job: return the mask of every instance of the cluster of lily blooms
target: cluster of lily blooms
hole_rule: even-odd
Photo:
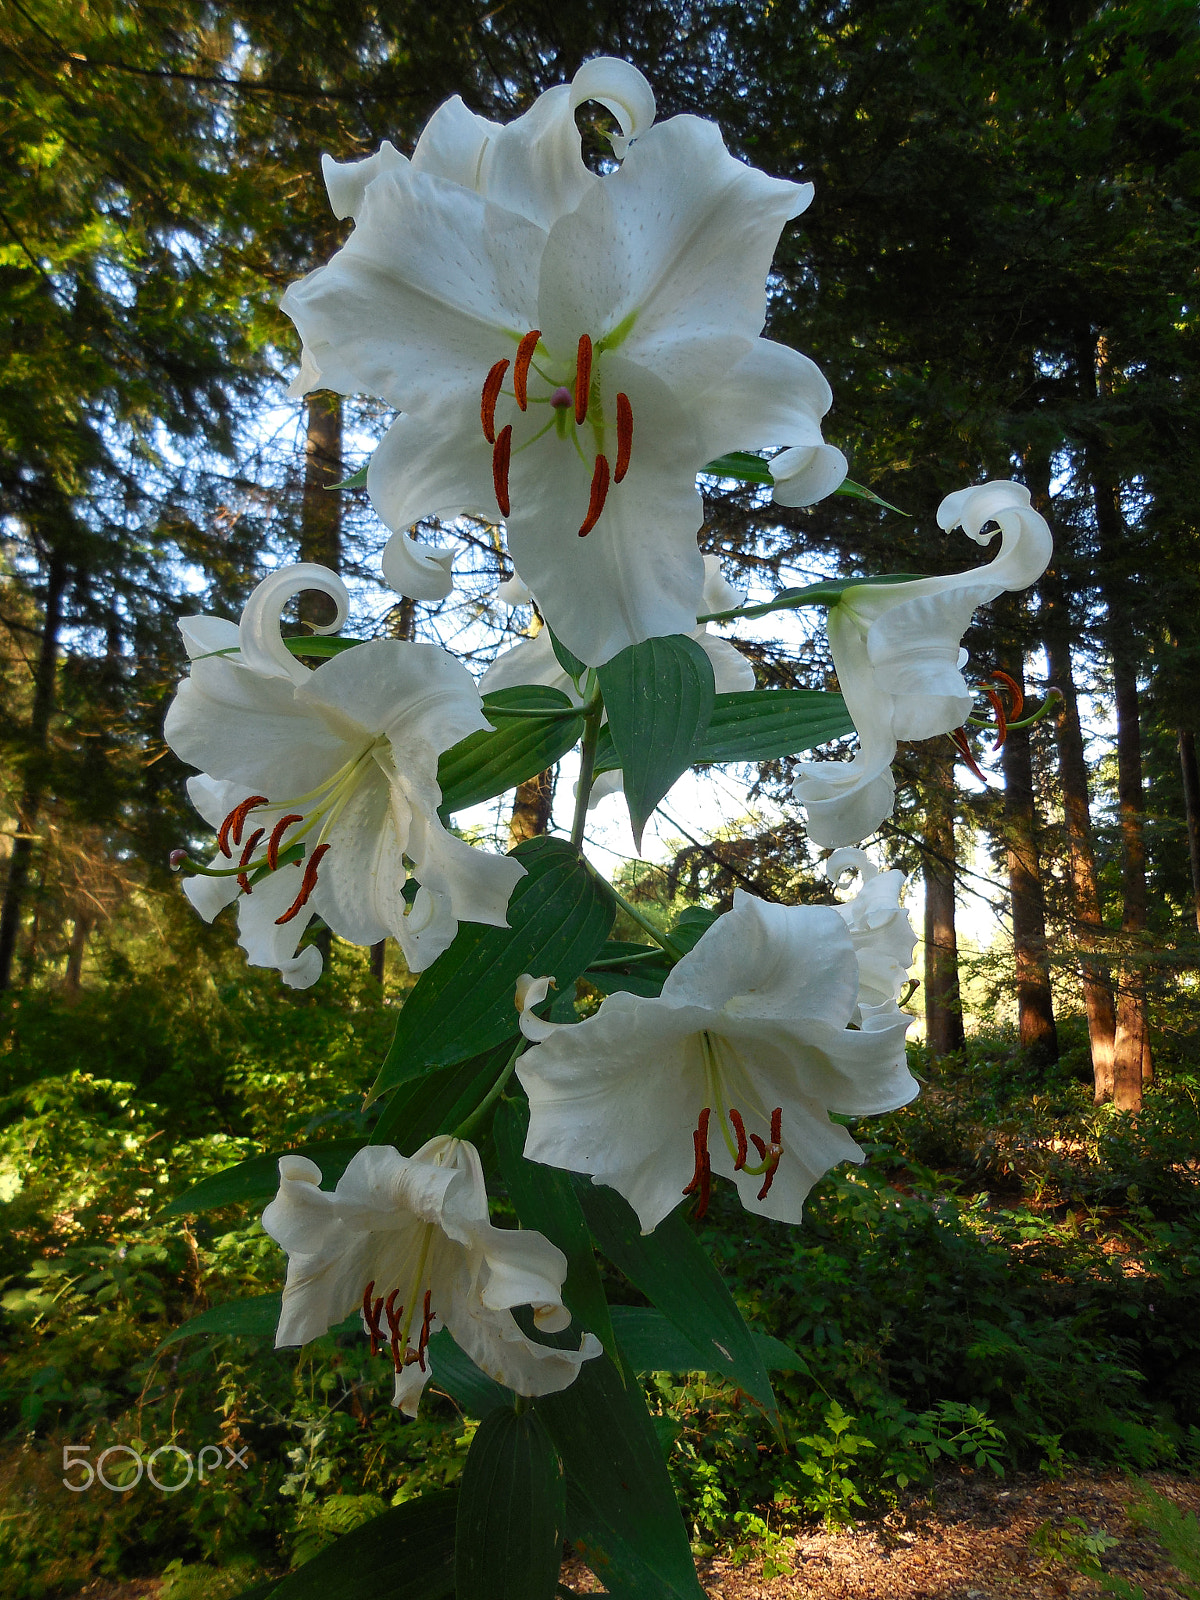
[[[732,644],[697,621],[745,601],[698,548],[700,468],[729,451],[766,451],[777,503],[809,506],[840,487],[847,462],[820,434],[831,390],[810,359],[763,337],[768,269],[782,227],[810,204],[813,186],[769,177],[730,155],[715,125],[689,115],[657,123],[651,87],[630,64],[600,57],[506,126],[475,116],[455,97],[435,112],[409,159],[388,143],[363,161],[323,164],[332,209],[354,227],[336,256],[288,290],[283,303],[303,338],[295,396],[322,387],[379,397],[397,412],[366,473],[369,498],[390,531],[382,571],[398,593],[428,601],[450,593],[454,553],[411,536],[424,519],[502,518],[514,572],[500,598],[535,605],[558,639],[591,669],[645,638],[690,633],[711,658],[718,690],[754,688],[753,670]],[[531,1108],[526,1156],[617,1188],[649,1232],[688,1195],[707,1207],[714,1172],[733,1184],[748,1210],[798,1223],[809,1189],[833,1165],[862,1155],[840,1121],[900,1107],[918,1091],[905,1063],[903,995],[915,942],[896,871],[879,872],[857,846],[892,812],[896,743],[954,733],[972,711],[960,640],[978,606],[1035,581],[1050,559],[1050,532],[1021,485],[1003,480],[949,494],[937,511],[940,526],[1001,547],[992,562],[952,576],[847,587],[829,611],[828,635],[839,686],[860,737],[854,758],[799,763],[794,791],[834,881],[856,872],[860,892],[834,906],[782,907],[743,893],[672,969],[658,997],[615,992],[585,1021],[558,1025],[539,1016],[550,980],[531,974],[517,988],[524,1051],[514,1065]],[[252,594],[238,623],[200,615],[182,624],[191,665],[165,723],[171,748],[197,770],[188,792],[217,835],[217,854],[183,886],[206,919],[234,902],[245,953],[300,988],[317,981],[322,955],[304,936],[313,918],[360,946],[394,936],[414,973],[446,951],[463,920],[503,926],[520,863],[462,841],[439,820],[438,756],[487,723],[480,690],[547,682],[575,693],[543,631],[500,656],[480,683],[439,645],[376,639],[308,668],[284,644],[280,615],[298,591],[320,589],[337,603],[336,632],[350,611],[346,587],[327,569],[304,563],[272,572]],[[408,1157],[385,1145],[361,1149],[331,1192],[312,1160],[286,1155],[263,1225],[289,1254],[278,1345],[307,1342],[360,1308],[372,1350],[391,1349],[398,1405],[412,1414],[430,1373],[429,1340],[443,1326],[484,1372],[524,1395],[562,1390],[601,1348],[589,1332],[575,1350],[543,1345],[520,1330],[512,1309],[531,1306],[536,1329],[562,1331],[565,1257],[539,1233],[493,1228],[478,1153],[467,1139],[445,1134]],[[612,170],[598,176],[583,162],[575,111],[596,100],[616,117]]]

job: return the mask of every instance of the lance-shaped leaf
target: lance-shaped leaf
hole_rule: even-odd
[[[619,1343],[630,1364],[638,1373],[665,1372],[719,1372],[709,1356],[685,1332],[656,1309],[630,1306],[612,1307],[612,1319]],[[765,1366],[770,1370],[809,1372],[808,1362],[781,1341],[771,1336],[755,1332],[754,1341]]]
[[[282,1294],[277,1293],[239,1299],[210,1308],[194,1317],[166,1336],[158,1348],[162,1349],[194,1334],[215,1334],[259,1338],[273,1337],[279,1320]]]
[[[608,1590],[626,1600],[703,1600],[685,1529],[661,1449],[638,1380],[625,1363],[620,1370],[604,1355],[586,1363],[569,1390],[539,1398],[534,1405],[559,1450],[567,1478],[567,1539]]]
[[[777,1405],[758,1345],[719,1273],[678,1209],[669,1215],[651,1234],[642,1235],[637,1215],[614,1189],[576,1178],[577,1191],[590,1227],[602,1251],[683,1334],[703,1354],[706,1370],[717,1370],[730,1377],[774,1418]]]
[[[270,1590],[271,1600],[360,1600],[367,1594],[389,1600],[450,1600],[455,1591],[455,1541],[459,1491],[443,1490],[425,1494],[384,1512],[371,1521],[345,1535]]]
[[[694,751],[708,728],[715,697],[713,665],[698,643],[682,634],[649,639],[625,649],[597,669],[616,761],[623,771],[623,785],[637,848],[647,819],[678,777],[694,762]]]
[[[365,1138],[345,1138],[313,1142],[248,1158],[220,1172],[201,1180],[169,1203],[159,1215],[160,1219],[193,1214],[231,1204],[256,1204],[270,1200],[279,1188],[279,1157],[286,1154],[302,1155],[316,1162],[322,1171],[322,1187],[333,1188],[352,1156],[367,1142]]]
[[[553,687],[534,685],[499,690],[483,698],[484,713],[495,725],[495,732],[476,732],[444,752],[438,763],[438,780],[442,795],[441,814],[446,815],[504,792],[554,764],[577,743],[583,729],[583,719],[575,715],[569,697]]]
[[[527,869],[508,904],[509,928],[464,923],[452,945],[421,975],[402,1008],[393,1040],[373,1090],[373,1096],[427,1071],[467,1059],[499,1044],[513,1031],[515,981],[524,972],[556,978],[560,990],[573,983],[608,936],[616,909],[606,887],[566,842],[540,836],[523,842],[511,853]]]
[[[577,1320],[599,1338],[611,1355],[615,1355],[615,1341],[609,1309],[598,1270],[588,1226],[570,1177],[558,1169],[526,1160],[522,1154],[528,1129],[528,1106],[522,1097],[505,1100],[498,1108],[493,1128],[501,1171],[522,1226],[545,1234],[567,1257],[568,1269],[562,1288],[563,1302]]]
[[[456,1600],[553,1600],[560,1567],[565,1526],[566,1496],[562,1465],[558,1452],[537,1412],[501,1408],[486,1417],[473,1438],[463,1474],[458,1507],[455,1570]]]
[[[693,764],[765,761],[800,753],[854,732],[854,725],[840,693],[806,690],[755,690],[716,695],[707,730],[692,751]],[[617,769],[621,764],[611,735],[604,727],[597,746],[596,772]]]

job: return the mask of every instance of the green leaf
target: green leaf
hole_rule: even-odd
[[[447,1329],[442,1328],[429,1340],[428,1351],[432,1375],[430,1381],[434,1386],[443,1390],[471,1417],[484,1418],[500,1406],[512,1406],[516,1398],[514,1392],[484,1374],[458,1346]]]
[[[279,1185],[278,1161],[283,1154],[305,1155],[321,1167],[323,1188],[332,1188],[341,1176],[351,1157],[367,1142],[365,1138],[343,1138],[310,1143],[249,1158],[200,1181],[170,1202],[158,1215],[158,1221],[173,1216],[191,1215],[210,1209],[233,1204],[264,1203],[274,1197]]]
[[[486,1417],[473,1438],[463,1474],[458,1505],[455,1570],[456,1600],[553,1600],[561,1563],[567,1497],[560,1458],[543,1422],[534,1409],[518,1414],[511,1408],[501,1408]]]
[[[609,940],[602,946],[595,959],[582,975],[592,985],[606,994],[622,991],[653,997],[660,994],[670,967],[661,948],[632,942]]]
[[[574,1318],[601,1340],[608,1352],[616,1355],[613,1327],[586,1220],[569,1175],[552,1167],[524,1159],[523,1151],[529,1123],[528,1104],[522,1097],[504,1100],[498,1108],[493,1127],[500,1168],[522,1226],[543,1233],[567,1257],[568,1269],[562,1299]]]
[[[674,925],[670,928],[669,933],[672,944],[685,954],[692,949],[703,935],[716,921],[721,913],[717,909],[700,906],[692,906],[684,909]]]
[[[808,750],[827,741],[853,733],[855,727],[840,693],[812,690],[757,690],[717,695],[706,734],[693,753],[695,762],[767,761]]]
[[[576,1185],[589,1225],[602,1251],[703,1355],[706,1370],[717,1370],[729,1376],[774,1418],[777,1407],[768,1375],[753,1336],[718,1271],[678,1208],[649,1235],[642,1235],[636,1214],[614,1189],[577,1178]]]
[[[612,1307],[612,1320],[618,1341],[630,1364],[638,1373],[665,1372],[714,1372],[719,1370],[685,1333],[656,1309],[625,1306]],[[807,1372],[809,1368],[805,1360],[781,1341],[770,1336],[754,1332],[754,1342],[767,1369]]]
[[[231,1301],[204,1311],[167,1335],[158,1346],[160,1350],[194,1334],[220,1334],[273,1339],[279,1320],[282,1294],[276,1293]]]
[[[705,475],[766,485],[773,485],[774,481],[767,461],[761,457],[748,452],[737,451],[729,453],[713,460],[700,469]]]
[[[398,1087],[385,1104],[370,1140],[372,1144],[390,1144],[409,1156],[434,1135],[452,1132],[481,1101],[505,1065],[516,1042],[514,1035],[494,1049],[448,1067],[406,1081]]]
[[[430,1492],[389,1510],[342,1537],[272,1589],[271,1600],[361,1600],[367,1594],[390,1600],[451,1600],[455,1589],[455,1539],[459,1496],[457,1489]]]
[[[581,683],[583,677],[589,669],[587,665],[564,645],[551,630],[550,635],[554,655],[562,668],[577,686]]]
[[[637,1378],[623,1361],[620,1371],[605,1354],[584,1363],[574,1383],[561,1393],[539,1397],[534,1405],[559,1450],[567,1479],[567,1533],[570,1544],[606,1587],[626,1600],[703,1600],[686,1532],[657,1437]]]
[[[832,494],[837,495],[859,498],[906,517],[912,516],[882,498],[866,487],[846,478]]]
[[[369,462],[346,478],[337,483],[325,486],[327,491],[366,486]]]
[[[300,635],[287,638],[283,641],[290,652],[298,657],[330,658],[366,642],[359,639],[317,635]]]
[[[597,670],[613,746],[623,773],[623,784],[637,848],[647,819],[678,777],[692,764],[694,750],[706,731],[714,704],[714,675],[711,661],[695,641],[681,634],[654,638],[626,648]]]
[[[740,607],[699,617],[698,622],[729,620],[741,618],[758,618],[782,609],[794,609],[812,605],[834,605],[847,588],[913,582],[927,575],[920,574],[896,573],[857,578],[829,579],[808,586],[783,590],[770,601],[746,607]]]
[[[616,909],[606,887],[566,842],[542,836],[522,842],[512,853],[527,869],[526,876],[517,884],[508,908],[508,929],[464,922],[450,948],[422,974],[401,1009],[394,1038],[372,1092],[372,1097],[428,1070],[462,1061],[497,1045],[513,1033],[515,980],[524,972],[555,977],[561,989],[572,984],[607,937]]]
[[[561,691],[547,686],[522,686],[498,691],[483,698],[484,713],[498,724],[495,732],[476,732],[444,753],[438,763],[438,780],[442,794],[441,813],[448,814],[500,794],[553,765],[578,742],[583,730],[583,718],[573,714],[572,702]]]

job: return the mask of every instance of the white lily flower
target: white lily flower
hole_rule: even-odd
[[[538,1020],[529,1009],[546,996],[539,980],[523,985],[521,1027],[536,1044],[516,1064],[531,1112],[526,1157],[586,1174],[624,1194],[648,1233],[691,1192],[706,1206],[712,1170],[732,1179],[746,1208],[778,1220],[798,1222],[811,1186],[838,1161],[863,1159],[851,1136],[827,1114],[865,1115],[897,1108],[918,1092],[905,1064],[904,1035],[911,1020],[893,1006],[890,1014],[865,1015],[860,1029],[849,1028],[859,1005],[860,975],[850,931],[835,907],[770,905],[738,890],[733,905],[672,970],[658,999],[620,992],[607,996],[596,1013],[581,1023],[557,1025]]]
[[[898,999],[907,984],[917,939],[909,915],[898,899],[906,877],[898,868],[882,872],[865,852],[853,846],[836,850],[825,862],[826,876],[835,886],[846,872],[856,872],[859,877],[858,894],[835,907],[849,929],[859,967],[858,1006],[852,1021],[860,1027],[866,1018],[896,1011]]]
[[[355,219],[353,235],[329,263],[288,289],[282,305],[303,336],[306,382],[379,396],[402,412],[370,461],[367,485],[374,507],[394,534],[384,554],[384,575],[403,594],[433,599],[447,592],[446,556],[411,540],[406,531],[427,516],[505,518],[511,555],[562,642],[589,665],[599,665],[630,643],[694,627],[704,574],[695,539],[703,516],[696,471],[723,451],[792,446],[778,461],[780,499],[806,504],[832,491],[846,472],[845,459],[820,439],[820,420],[832,401],[827,381],[807,357],[762,338],[768,269],[781,227],[808,207],[813,187],[768,177],[728,154],[716,125],[685,115],[653,126],[654,98],[643,76],[627,63],[602,57],[542,96],[525,115],[504,127],[473,116],[456,98],[436,112],[408,162],[389,147],[352,167],[326,166],[333,208]],[[583,163],[573,112],[591,98],[612,109],[623,132],[612,141],[620,169],[600,178]]]
[[[958,526],[980,545],[995,537],[983,525],[995,522],[1001,533],[1001,548],[993,561],[965,572],[892,584],[847,587],[829,613],[828,634],[838,683],[860,738],[860,748],[850,762],[800,762],[792,793],[807,808],[809,837],[820,846],[853,844],[873,833],[892,812],[895,788],[891,765],[899,740],[925,740],[958,729],[971,711],[972,697],[961,671],[967,660],[960,641],[977,608],[1006,591],[1018,591],[1034,583],[1048,565],[1053,541],[1047,522],[1031,507],[1028,488],[1002,479],[951,494],[940,504],[937,522],[946,531]]]
[[[561,1251],[537,1231],[496,1229],[490,1222],[484,1176],[476,1147],[451,1136],[437,1136],[408,1158],[389,1146],[368,1146],[355,1154],[332,1193],[320,1190],[321,1171],[314,1162],[297,1154],[280,1157],[280,1190],[263,1214],[263,1228],[287,1251],[289,1260],[275,1347],[303,1344],[323,1334],[360,1306],[373,1353],[390,1346],[396,1375],[394,1403],[412,1417],[431,1372],[427,1341],[440,1326],[446,1326],[461,1349],[489,1376],[525,1396],[559,1392],[573,1381],[583,1362],[601,1353],[598,1339],[586,1332],[577,1351],[537,1345],[522,1332],[511,1312],[514,1306],[530,1305],[537,1328],[558,1333],[572,1320],[560,1297],[568,1263]]]
[[[173,750],[211,780],[194,797],[208,805],[232,801],[219,826],[218,843],[227,873],[245,898],[263,905],[240,912],[239,923],[253,960],[270,965],[295,956],[295,941],[284,930],[303,913],[320,915],[337,935],[364,946],[394,934],[412,971],[421,971],[449,946],[461,919],[505,926],[508,897],[524,871],[516,861],[475,849],[449,834],[438,819],[437,756],[470,733],[489,729],[471,674],[438,646],[381,640],[347,649],[311,672],[289,652],[278,629],[282,607],[298,591],[317,587],[337,601],[342,621],[349,601],[340,579],[322,567],[302,564],[273,573],[250,596],[237,631],[213,618],[190,619],[185,631],[193,657],[190,672],[168,712],[164,731]],[[190,894],[204,915],[215,915],[228,891],[193,889]],[[404,892],[410,864],[419,886],[410,906]],[[309,963],[294,975],[316,977]]]

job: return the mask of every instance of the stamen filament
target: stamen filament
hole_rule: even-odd
[[[319,863],[331,847],[327,844],[320,844],[306,862],[300,891],[292,905],[283,915],[275,919],[276,925],[283,925],[291,921],[308,901],[316,885]]]
[[[586,537],[597,523],[603,510],[610,484],[610,471],[607,459],[602,453],[596,457],[591,484],[588,510],[584,520],[579,529],[579,537]]]
[[[496,442],[495,426],[495,410],[504,376],[509,366],[508,359],[501,359],[491,367],[484,381],[481,396],[481,424],[485,438],[490,445]]]
[[[523,413],[527,408],[527,387],[529,367],[541,335],[540,330],[534,329],[524,335],[519,344],[513,371],[513,382],[514,394],[518,405]]]
[[[585,333],[580,335],[578,342],[574,406],[576,424],[582,426],[587,416],[593,356],[592,339]]]
[[[633,437],[633,418],[632,409],[628,398],[622,391],[616,397],[617,454],[613,476],[614,482],[618,484],[622,482],[627,472],[631,456]]]
[[[509,484],[508,483],[512,436],[513,430],[511,424],[505,426],[495,440],[493,452],[493,481],[495,495],[498,507],[502,515],[506,517],[510,514]]]

